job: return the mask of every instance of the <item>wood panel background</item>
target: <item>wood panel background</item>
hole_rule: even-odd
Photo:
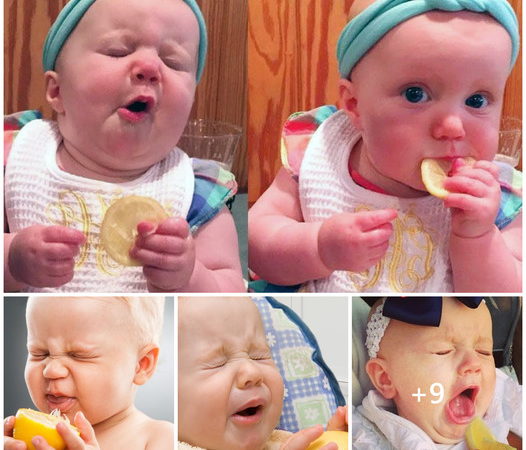
[[[198,0],[207,23],[209,43],[208,56],[202,79],[197,91],[192,117],[220,120],[236,124],[246,130],[247,111],[246,102],[247,89],[246,70],[247,0]],[[68,0],[4,0],[4,114],[29,109],[40,109],[46,118],[52,118],[52,111],[45,99],[41,59],[43,44],[50,26]],[[247,139],[245,133],[235,159],[233,169],[240,187],[240,191],[247,191]]]
[[[254,203],[270,184],[280,167],[279,142],[282,125],[289,115],[295,111],[308,110],[324,104],[338,104],[337,82],[338,76],[335,52],[337,39],[347,21],[345,17],[354,0],[249,0],[248,9],[248,130],[249,204]],[[522,52],[508,82],[503,115],[522,118]],[[523,17],[521,0],[510,0],[519,18]]]

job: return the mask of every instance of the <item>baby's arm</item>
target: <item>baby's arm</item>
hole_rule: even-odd
[[[335,270],[360,271],[372,266],[384,256],[392,230],[391,222],[398,214],[393,210],[366,211],[357,213],[340,213],[322,222],[304,222],[299,199],[298,183],[282,168],[272,184],[249,211],[248,221],[249,231],[249,266],[260,276],[271,283],[287,285],[296,284],[315,279],[326,277]]]
[[[36,225],[24,229],[16,233],[4,233],[4,287],[6,291],[14,291],[19,290],[26,285],[37,287],[58,287],[70,281],[74,274],[75,256],[80,252],[80,246],[86,241],[83,233],[77,230],[62,226],[50,226]]]
[[[445,199],[445,205],[452,208],[452,230],[450,238],[450,256],[453,274],[454,289],[458,292],[522,292],[522,217],[520,216],[501,231],[494,224],[500,201],[500,186],[498,182],[498,170],[492,163],[485,161],[478,161],[473,168],[465,167],[456,175],[447,180],[445,187],[453,192]]]
[[[143,269],[150,291],[167,292],[241,292],[245,291],[240,265],[236,231],[232,216],[227,209],[223,209],[216,217],[200,228],[194,236],[190,234],[187,222],[181,218],[170,218],[161,223],[153,233],[153,225],[145,222],[138,225],[139,238],[129,255],[143,263]]]

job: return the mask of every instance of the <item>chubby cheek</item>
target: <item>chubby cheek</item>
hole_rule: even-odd
[[[45,399],[44,384],[43,379],[42,370],[33,364],[26,364],[24,375],[25,381],[29,391],[31,397],[33,401],[39,410],[44,411],[46,410],[47,406]]]

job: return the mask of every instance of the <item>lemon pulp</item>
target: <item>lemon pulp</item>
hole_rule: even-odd
[[[465,435],[467,444],[470,450],[515,450],[515,448],[506,444],[498,442],[497,440],[489,428],[480,417],[475,417],[471,423],[467,426]]]
[[[133,245],[137,236],[137,226],[140,222],[145,221],[153,222],[156,225],[169,216],[162,206],[156,201],[150,198],[141,196],[131,195],[120,199],[113,203],[107,211],[102,222],[100,232],[100,240],[103,247],[111,258],[120,264],[126,266],[136,266],[140,264],[129,256],[129,252]]]
[[[426,158],[422,160],[421,167],[421,172],[422,180],[426,189],[430,194],[439,198],[444,198],[450,193],[443,186],[444,180],[447,178],[452,166],[452,160]],[[474,158],[468,157],[464,158],[465,164],[472,166],[475,162]]]
[[[331,442],[337,443],[339,450],[348,450],[348,432],[342,431],[325,431],[321,436],[310,444],[307,450],[318,450],[326,445]]]
[[[69,423],[67,419],[60,417],[60,411],[58,415],[45,413],[26,408],[20,408],[15,417],[15,424],[13,432],[14,439],[22,441],[26,443],[28,450],[36,450],[31,440],[34,436],[42,436],[50,446],[57,450],[62,450],[66,449],[66,443],[56,429],[56,425],[61,421]],[[80,434],[77,428],[70,424],[77,434]]]

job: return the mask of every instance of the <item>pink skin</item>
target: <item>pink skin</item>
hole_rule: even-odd
[[[194,269],[196,252],[194,240],[189,231],[188,223],[183,218],[169,218],[160,223],[156,228],[152,223],[142,222],[137,226],[138,236],[135,245],[130,252],[130,256],[139,261],[143,264],[143,272],[148,282],[149,292],[157,292],[177,291],[188,284]]]
[[[55,287],[66,283],[73,278],[74,258],[80,251],[80,247],[85,241],[85,235],[81,232],[64,226],[43,226],[37,225],[25,229],[15,235],[7,235],[5,242],[8,243],[9,254],[7,267],[5,268],[16,281],[38,287]]]
[[[475,238],[483,235],[494,229],[494,221],[497,214],[500,202],[500,185],[498,181],[498,169],[496,165],[488,161],[476,161],[473,167],[465,165],[459,168],[452,177],[447,178],[443,186],[451,192],[444,201],[445,206],[452,208],[452,233],[459,237],[468,238]]]
[[[340,270],[361,271],[373,266],[383,258],[389,246],[389,239],[393,231],[392,221],[397,217],[397,210],[378,210],[376,211],[366,211],[355,213],[343,213],[335,215],[323,222],[318,235],[318,245],[320,258],[327,268],[333,270]]]

